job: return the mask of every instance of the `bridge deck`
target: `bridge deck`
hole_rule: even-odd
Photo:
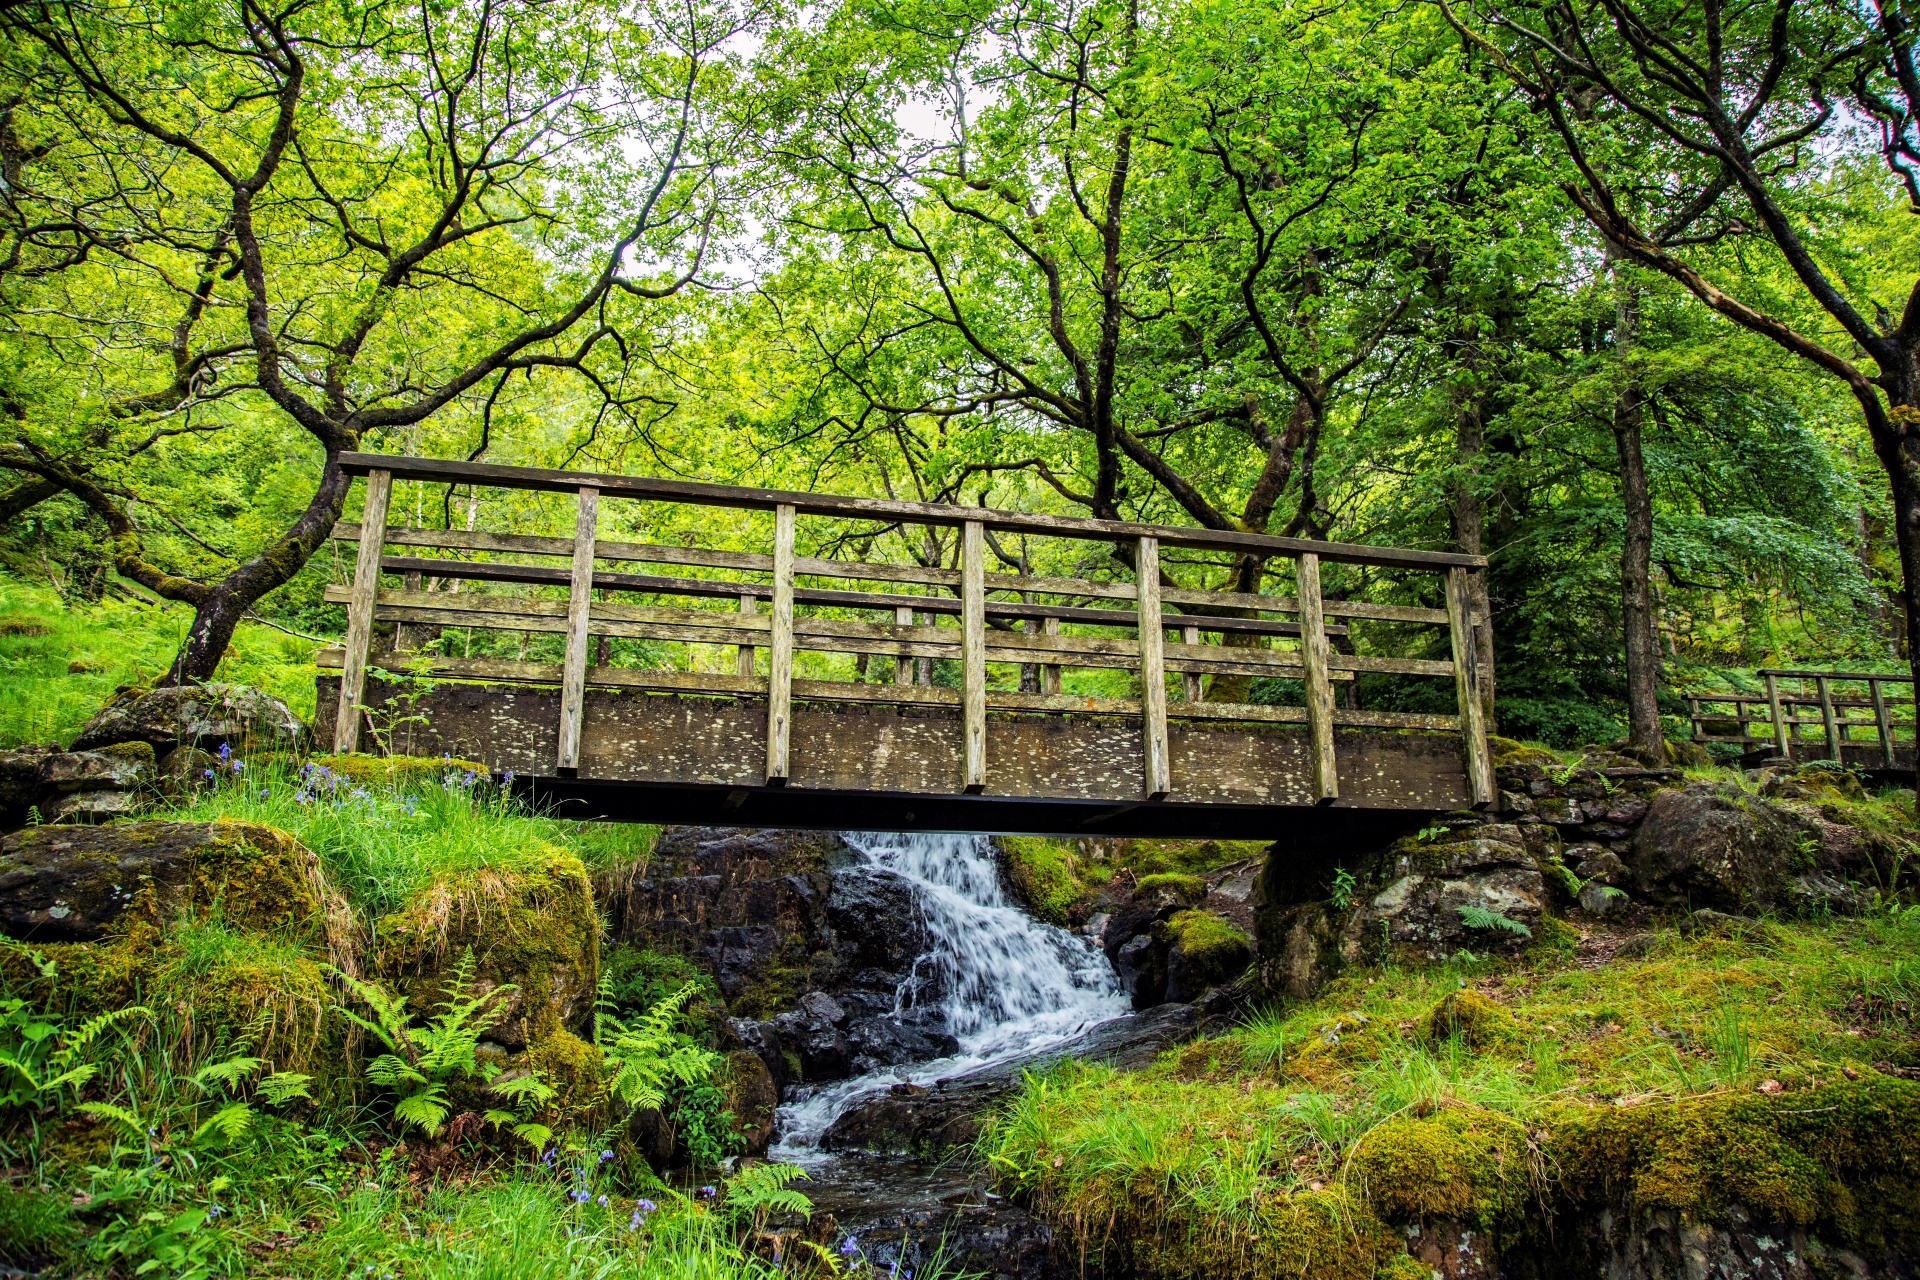
[[[365,521],[338,525],[335,537],[358,544],[354,581],[327,594],[349,608],[347,645],[322,655],[321,730],[339,749],[451,753],[535,780],[542,794],[612,817],[817,823],[1275,835],[1284,810],[1327,810],[1322,827],[1401,824],[1421,813],[1490,802],[1493,792],[1467,615],[1467,577],[1484,563],[1473,557],[945,506],[372,455],[348,455],[348,470],[368,477]],[[468,487],[470,524],[480,487],[570,495],[573,538],[386,525],[395,480]],[[1436,573],[1443,608],[1323,598],[1322,562]],[[1446,715],[1359,710],[1334,689],[1370,672],[1448,681],[1458,712]],[[1292,561],[1291,595],[1207,590],[1184,583],[1228,577],[1236,559]],[[468,657],[475,633],[564,638],[560,663]],[[642,500],[626,510],[657,543],[600,538],[602,495]],[[1299,706],[1220,700],[1220,692],[1275,678],[1297,687]],[[1088,541],[1112,548],[1108,577],[1083,576]],[[691,505],[726,512],[675,530],[671,512]],[[607,644],[618,639],[644,666],[607,663]],[[395,651],[375,652],[372,641],[384,623],[397,627]],[[1034,571],[1060,543],[1068,574]],[[675,566],[671,576],[612,568],[633,563]],[[810,517],[808,557],[796,531],[801,513]],[[987,572],[987,546],[1012,572]],[[1162,557],[1164,546],[1190,552],[1177,566]],[[388,556],[386,545],[436,554]]]

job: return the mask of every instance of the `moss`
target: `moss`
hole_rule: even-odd
[[[1033,914],[1053,924],[1068,925],[1070,912],[1084,892],[1079,876],[1077,859],[1063,842],[1043,837],[1000,836],[995,839],[1006,860],[1007,877],[1017,898]]]
[[[1473,1049],[1483,1049],[1512,1040],[1518,1033],[1518,1023],[1511,1012],[1479,992],[1468,988],[1447,993],[1430,1009],[1422,1020],[1422,1031],[1429,1041],[1439,1041],[1457,1037],[1460,1042]]]
[[[1435,1218],[1453,1218],[1491,1227],[1524,1202],[1530,1183],[1528,1134],[1515,1120],[1486,1111],[1449,1111],[1433,1117],[1392,1119],[1372,1129],[1359,1140],[1348,1163],[1347,1174],[1376,1215],[1389,1222],[1415,1222]]]
[[[1428,1266],[1404,1252],[1387,1258],[1375,1271],[1375,1280],[1432,1280],[1433,1270]]]
[[[543,1110],[544,1122],[558,1133],[573,1129],[596,1130],[604,1127],[610,1118],[610,1098],[605,1083],[602,1052],[598,1047],[563,1029],[553,1029],[528,1045],[525,1063],[557,1091]]]
[[[1850,1247],[1875,1250],[1891,1246],[1911,1256],[1920,1246],[1920,1143],[1920,1084],[1866,1071],[1859,1081],[1842,1081],[1774,1095],[1740,1092],[1634,1107],[1596,1107],[1565,1111],[1552,1147],[1564,1184],[1577,1200],[1598,1200],[1618,1191],[1630,1191],[1640,1203],[1713,1219],[1736,1203],[1757,1216],[1819,1231]]]
[[[402,910],[382,917],[376,927],[378,973],[401,987],[414,1010],[425,1010],[445,999],[453,966],[471,953],[477,979],[492,985],[513,984],[518,990],[500,1002],[501,1019],[493,1033],[507,1044],[529,1044],[567,1026],[585,1026],[599,980],[599,926],[586,870],[571,852],[542,844],[515,867],[444,873],[414,895]]]
[[[451,758],[398,756],[357,754],[313,757],[312,764],[341,775],[355,786],[406,793],[440,783],[450,772],[459,775],[470,772],[482,778],[490,776],[488,766],[478,762]]]
[[[1179,949],[1183,956],[1188,973],[1195,981],[1211,986],[1234,977],[1246,967],[1252,956],[1252,940],[1233,923],[1213,912],[1189,909],[1177,912],[1168,920],[1155,927],[1156,933]]]
[[[1535,764],[1551,770],[1563,767],[1563,762],[1558,755],[1546,748],[1495,735],[1489,735],[1488,744],[1495,766]]]
[[[96,753],[151,767],[156,765],[157,756],[152,745],[142,741],[115,744],[95,749]]]
[[[1183,902],[1196,903],[1204,898],[1209,890],[1205,880],[1198,876],[1178,873],[1160,873],[1146,876],[1140,879],[1132,895],[1136,900],[1156,892],[1167,892]]]

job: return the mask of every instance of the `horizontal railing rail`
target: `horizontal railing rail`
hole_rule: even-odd
[[[1796,750],[1823,750],[1826,758],[1845,763],[1849,746],[1878,757],[1884,768],[1902,767],[1901,748],[1911,752],[1916,741],[1916,721],[1913,698],[1889,699],[1885,685],[1913,685],[1911,673],[1769,668],[1755,672],[1764,683],[1765,693],[1689,693],[1688,699],[1694,739],[1704,744],[1736,745],[1745,753],[1769,747],[1775,755],[1791,757]],[[1862,692],[1849,693],[1836,687],[1846,685],[1866,686]],[[1782,684],[1797,681],[1797,689]],[[1714,709],[1731,706],[1731,713]]]
[[[567,775],[579,767],[583,697],[588,687],[767,699],[766,782],[779,786],[790,774],[793,700],[955,707],[961,712],[965,790],[985,787],[986,711],[1130,716],[1141,720],[1143,797],[1168,795],[1168,719],[1307,725],[1314,799],[1338,800],[1335,727],[1460,733],[1472,801],[1489,803],[1494,790],[1469,619],[1468,575],[1484,567],[1481,557],[660,479],[351,453],[344,466],[367,479],[363,522],[339,522],[332,536],[357,548],[351,584],[327,588],[326,599],[348,606],[347,642],[319,662],[341,671],[335,749],[356,750],[366,709],[361,702],[370,665],[443,679],[559,685],[561,697],[557,768]],[[395,479],[574,494],[575,537],[390,526],[387,519]],[[601,497],[773,512],[772,546],[764,552],[598,538]],[[796,519],[803,515],[959,530],[957,567],[797,555]],[[1001,532],[1120,543],[1134,581],[986,571],[987,536]],[[422,653],[391,661],[370,652],[377,623],[404,628],[465,628],[564,637],[562,662],[518,660]],[[1292,595],[1207,590],[1178,585],[1161,566],[1165,545],[1294,561]],[[1323,598],[1321,561],[1438,573],[1446,609]],[[1452,679],[1456,714],[1368,711],[1334,705],[1333,687],[1365,672]],[[733,670],[638,669],[588,661],[594,637],[734,649]],[[1447,659],[1351,652],[1352,622],[1447,628]],[[1304,695],[1300,707],[1202,700],[1205,676],[1297,679]],[[795,654],[808,652],[894,660],[893,682],[809,679],[794,673]],[[1122,669],[1137,681],[1135,697],[1063,691],[1063,669]],[[989,688],[989,664],[1018,664],[1023,690]],[[936,687],[929,676],[934,660],[958,664],[959,688]],[[565,590],[565,598],[491,591],[492,587]],[[665,566],[680,572],[642,573],[614,565]]]

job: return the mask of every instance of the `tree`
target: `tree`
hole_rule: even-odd
[[[30,97],[58,107],[39,116],[41,135],[20,142],[23,199],[70,229],[43,257],[70,243],[64,278],[110,255],[113,275],[178,301],[157,391],[56,404],[20,410],[0,463],[76,495],[108,523],[120,573],[196,611],[169,682],[210,678],[245,609],[298,572],[340,516],[349,485],[337,458],[371,438],[408,432],[461,399],[494,397],[512,374],[567,373],[616,410],[632,403],[620,383],[628,332],[645,320],[642,304],[678,293],[697,277],[723,202],[723,45],[757,19],[751,10],[631,8],[615,0],[586,0],[560,7],[517,0],[315,6],[303,0],[179,10],[40,1],[0,12],[14,101]],[[123,484],[102,476],[141,453],[143,433],[205,429],[238,412],[278,414],[318,446],[322,461],[313,495],[289,528],[214,581],[194,581],[148,560]],[[48,350],[79,333],[120,358],[122,378],[155,377],[152,343],[120,340],[99,281],[81,282],[75,293],[89,305],[48,327]],[[99,177],[76,196],[49,170],[74,152],[89,155]],[[187,425],[154,426],[156,413]]]
[[[1909,661],[1920,676],[1920,316],[1920,272],[1889,280],[1852,266],[1834,232],[1847,167],[1822,163],[1821,146],[1843,143],[1849,123],[1837,100],[1880,127],[1880,155],[1914,212],[1920,213],[1920,144],[1913,135],[1920,94],[1909,21],[1898,8],[1773,0],[1772,5],[1729,9],[1711,0],[1608,0],[1585,10],[1561,0],[1539,3],[1474,5],[1461,17],[1447,10],[1457,29],[1527,92],[1547,115],[1573,165],[1566,196],[1619,253],[1676,281],[1712,310],[1839,380],[1854,399],[1891,489],[1900,554]],[[1715,259],[1710,247],[1729,237],[1771,245],[1782,269],[1771,279],[1738,278],[1733,261]],[[1809,330],[1814,316],[1837,324],[1846,346]]]

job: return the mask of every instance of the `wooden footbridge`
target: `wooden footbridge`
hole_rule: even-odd
[[[1737,747],[1745,764],[1756,764],[1765,758],[1788,758],[1797,763],[1827,759],[1892,780],[1909,781],[1915,767],[1916,727],[1911,673],[1770,668],[1757,670],[1763,693],[1696,693],[1688,695],[1694,740],[1705,745],[1725,744]]]
[[[340,752],[367,749],[476,759],[569,814],[617,819],[881,829],[947,829],[1273,838],[1292,832],[1378,837],[1436,811],[1489,803],[1495,795],[1469,620],[1469,576],[1485,568],[1479,557],[955,506],[372,454],[347,454],[344,467],[365,480],[364,519],[333,530],[358,548],[351,583],[327,591],[349,614],[345,647],[321,653],[320,731]],[[1344,690],[1363,672],[1445,681],[1452,714],[1359,709]],[[507,490],[488,509],[571,500],[571,538],[474,530],[480,491]],[[1413,573],[1419,605],[1328,598],[1321,584],[1326,564]],[[391,525],[397,485],[467,497],[468,529]],[[1225,581],[1236,557],[1281,566],[1283,594],[1198,589],[1180,579]],[[611,499],[635,504],[616,513],[656,542],[602,538]],[[526,637],[565,638],[560,662],[524,661]],[[1236,677],[1268,681],[1289,706],[1248,699]],[[499,632],[520,633],[519,657],[469,656],[505,643]],[[399,648],[376,645],[383,624],[395,624]],[[1034,563],[1066,566],[1067,577],[1035,571]],[[615,641],[632,661],[608,661]]]

